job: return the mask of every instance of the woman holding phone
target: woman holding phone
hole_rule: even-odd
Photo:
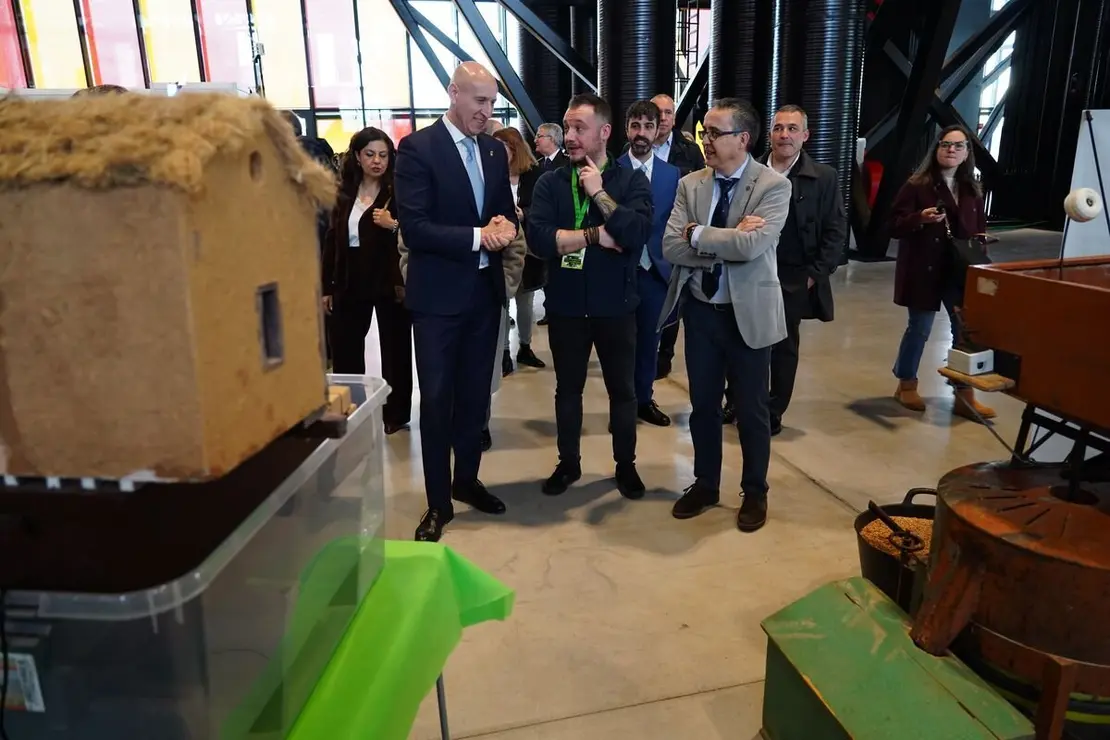
[[[953,265],[951,239],[966,239],[976,236],[986,237],[986,222],[982,192],[974,174],[974,157],[966,130],[959,125],[943,128],[933,147],[898,193],[893,206],[890,236],[900,239],[896,269],[894,303],[907,309],[908,319],[893,369],[898,382],[895,398],[905,407],[914,411],[925,411],[925,404],[918,392],[918,369],[937,314],[942,304],[950,319],[953,344],[960,342],[961,330],[962,276],[956,275]],[[977,401],[971,388],[954,383],[956,399],[953,412],[971,420],[995,417],[995,412]]]

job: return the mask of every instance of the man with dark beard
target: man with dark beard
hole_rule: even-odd
[[[637,350],[635,381],[639,419],[657,426],[668,426],[672,422],[653,400],[653,385],[656,375],[660,336],[657,328],[667,291],[672,266],[662,256],[662,239],[674,202],[681,171],[657,156],[653,147],[660,119],[660,110],[653,101],[641,100],[633,103],[626,112],[625,123],[629,149],[618,161],[645,175],[651,184],[654,208],[654,216],[651,234],[640,255],[636,275],[637,290],[640,300],[637,310]]]
[[[585,94],[572,97],[564,120],[564,143],[572,164],[544,174],[536,185],[526,227],[528,246],[549,263],[549,280],[545,290],[545,306],[556,381],[555,404],[559,463],[542,487],[546,495],[559,495],[581,477],[581,439],[584,389],[590,357],[596,347],[609,400],[617,488],[625,498],[640,499],[646,489],[635,468],[636,426],[635,359],[637,294],[635,284],[640,254],[652,231],[652,188],[643,176],[611,157],[606,148],[613,128],[611,107],[597,95]]]

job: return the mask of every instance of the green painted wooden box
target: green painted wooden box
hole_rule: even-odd
[[[954,656],[934,657],[916,648],[909,635],[910,623],[906,614],[872,584],[861,577],[827,584],[764,620],[763,627],[769,638],[763,716],[763,734],[771,740],[1031,740],[1034,736],[1033,724]]]

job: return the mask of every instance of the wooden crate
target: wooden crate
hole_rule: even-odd
[[[218,96],[196,96],[188,100],[121,96],[120,109],[101,99],[90,104],[30,102],[47,122],[72,134],[86,115],[93,129],[104,116],[115,116],[122,127],[135,126],[134,116],[165,119],[164,126],[179,127],[184,166],[167,169],[165,160],[140,163],[125,183],[111,181],[112,171],[91,173],[75,158],[70,178],[51,181],[46,163],[40,181],[15,173],[0,156],[0,435],[0,473],[11,475],[119,478],[145,471],[172,480],[201,480],[221,475],[327,404],[321,316],[315,202],[290,175],[297,168],[311,164],[289,158],[295,140],[274,127],[268,104]],[[0,128],[17,114],[5,103],[0,104]],[[229,143],[204,147],[206,136],[222,138]],[[51,128],[39,132],[50,144]]]
[[[954,656],[934,657],[918,649],[909,637],[910,623],[907,616],[873,584],[860,577],[826,584],[765,620],[762,625],[769,639],[763,715],[763,734],[771,740],[1028,740],[1034,736],[1032,724]]]

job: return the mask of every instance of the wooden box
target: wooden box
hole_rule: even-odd
[[[1087,257],[1064,260],[1044,260],[971,267],[969,271],[963,311],[967,336],[974,343],[1014,357],[1010,370],[1003,371],[996,355],[995,369],[1002,374],[1013,373],[1016,384],[1010,393],[1045,410],[1110,431],[1110,396],[1104,388],[1110,373],[1110,277],[1110,257]]]
[[[265,102],[218,95],[194,95],[169,98],[123,95],[58,102],[0,100],[0,357],[0,473],[9,475],[119,478],[144,473],[171,480],[204,480],[222,475],[327,403],[315,211],[332,196],[333,178],[302,152],[285,121]]]

